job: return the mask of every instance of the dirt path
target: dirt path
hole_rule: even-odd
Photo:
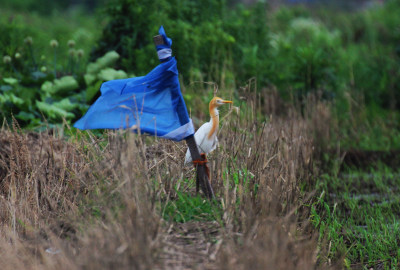
[[[159,257],[159,261],[157,269],[218,269],[215,262],[216,254],[220,245],[220,240],[219,225],[216,221],[204,222],[195,221],[179,224],[174,224],[169,228],[164,237],[163,242],[164,247]]]

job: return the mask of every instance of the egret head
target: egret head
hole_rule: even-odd
[[[222,98],[218,97],[214,97],[210,102],[209,107],[210,105],[210,109],[212,108],[216,108],[222,105],[227,103],[231,103],[231,104],[234,102],[227,100],[223,100]]]

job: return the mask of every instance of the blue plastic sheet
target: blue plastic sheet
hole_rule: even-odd
[[[189,136],[194,134],[194,128],[191,120],[188,115],[185,103],[180,90],[178,75],[177,63],[174,57],[170,56],[172,40],[167,37],[161,25],[159,32],[164,38],[164,45],[157,46],[158,54],[162,63],[145,76],[118,80],[114,80],[103,83],[100,89],[101,95],[89,109],[85,115],[73,125],[79,129],[125,129],[129,128],[136,132],[146,133],[152,135],[172,140],[179,141]]]

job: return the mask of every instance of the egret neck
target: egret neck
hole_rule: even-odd
[[[209,106],[209,111],[211,119],[210,121],[212,126],[210,131],[207,136],[208,139],[210,140],[216,133],[218,129],[219,125],[219,113],[217,108],[222,105],[227,103],[231,103],[232,105],[232,101],[226,100],[224,100],[218,97],[215,97],[210,101]]]
[[[208,135],[208,139],[211,139],[213,135],[217,132],[219,125],[219,113],[217,107],[217,106],[214,102],[210,102],[209,108],[210,116],[211,117],[210,122],[212,123],[212,127]]]

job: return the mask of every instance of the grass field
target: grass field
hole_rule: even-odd
[[[209,157],[212,183],[217,198],[211,202],[195,192],[194,169],[182,165],[186,147],[184,143],[178,143],[122,132],[107,132],[101,135],[73,131],[66,125],[61,129],[38,133],[23,131],[16,126],[3,126],[0,135],[0,176],[1,232],[3,236],[0,241],[1,269],[95,269],[124,268],[153,269],[191,269],[196,267],[211,269],[309,269],[315,268],[397,269],[399,262],[399,198],[397,194],[399,182],[396,156],[372,154],[362,156],[363,151],[342,155],[342,163],[332,158],[329,166],[321,166],[324,162],[318,159],[324,150],[315,143],[328,140],[332,121],[328,103],[310,98],[300,114],[298,108],[276,101],[262,105],[256,99],[256,92],[249,89],[240,105],[239,114],[228,111],[219,135],[220,147]],[[268,104],[283,104],[287,113],[281,114],[281,110]],[[267,94],[265,98],[274,99],[278,96]]]
[[[390,168],[383,164],[370,164],[369,169],[357,168],[348,168],[336,176],[323,174],[318,183],[319,198],[312,208],[311,220],[320,230],[320,242],[328,245],[327,253],[322,259],[332,263],[338,260],[343,260],[343,264],[346,268],[363,269],[399,269],[400,250],[399,246],[400,225],[399,212],[400,198],[398,194],[398,188],[400,183],[398,167]],[[393,159],[398,158],[393,155]]]
[[[0,150],[1,202],[2,237],[0,241],[1,269],[27,268],[32,269],[122,268],[155,269],[177,269],[198,267],[212,269],[248,269],[249,265],[254,269],[268,268],[309,269],[316,264],[316,243],[308,217],[310,209],[302,205],[311,202],[312,194],[303,188],[313,180],[313,142],[307,121],[292,108],[287,108],[292,112],[285,116],[272,115],[263,122],[256,119],[268,107],[254,105],[254,92],[249,92],[247,101],[242,102],[240,116],[232,113],[221,125],[219,149],[209,157],[216,201],[209,201],[194,193],[194,169],[182,167],[185,145],[126,133],[109,132],[100,137],[85,132],[67,136],[56,133],[24,133],[16,126],[2,129],[0,139],[4,147]]]

